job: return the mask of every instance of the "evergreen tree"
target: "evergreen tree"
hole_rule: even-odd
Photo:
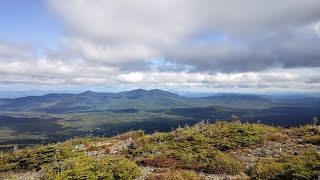
[[[19,149],[17,144],[15,144],[12,150],[13,150],[13,153],[17,153],[18,149]]]
[[[233,114],[231,117],[234,123],[237,122],[235,123],[240,123],[240,122],[239,118],[235,115]]]
[[[317,125],[318,121],[318,117],[313,117],[312,120],[312,125],[315,126]]]

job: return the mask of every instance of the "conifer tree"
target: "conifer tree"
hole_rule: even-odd
[[[318,121],[318,117],[313,117],[312,120],[312,124],[313,126],[317,126]]]

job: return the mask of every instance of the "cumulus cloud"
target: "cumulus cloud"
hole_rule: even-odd
[[[154,88],[189,88],[194,89],[227,88],[231,89],[236,88],[297,88],[313,89],[320,88],[320,73],[319,75],[320,68],[296,68],[284,70],[285,69],[274,69],[258,72],[226,73],[193,72],[187,71],[154,71],[132,72],[126,73],[116,68],[103,65],[99,65],[92,63],[87,63],[81,60],[76,60],[65,62],[60,60],[40,58],[41,59],[30,61],[17,60],[9,63],[0,63],[0,83],[10,85],[20,84],[37,86],[41,85],[52,86],[64,85],[79,86],[109,86],[114,87],[135,85],[135,87]]]
[[[0,62],[0,73],[5,74],[12,74],[30,76],[54,77],[91,77],[104,76],[116,72],[115,68],[104,66],[99,66],[93,65],[89,66],[85,63],[79,60],[75,60],[71,63],[66,62],[58,60],[53,60],[42,58],[38,59],[27,60],[25,59],[20,60],[16,60],[8,62]]]
[[[265,38],[266,37],[260,37],[242,42],[229,41],[229,40],[221,44],[217,44],[209,43],[191,47],[189,46],[183,46],[177,49],[171,51],[170,55],[168,58],[177,63],[186,64],[191,64],[197,67],[201,71],[235,72],[262,71],[266,69],[271,69],[277,67],[287,68],[304,67],[320,67],[320,39],[315,36],[315,34],[307,30],[307,28],[303,28],[303,30],[290,30],[283,32],[274,33]]]
[[[141,73],[139,73],[135,72],[137,73],[121,74],[118,76],[118,80],[122,81],[120,82],[131,83],[141,83],[144,77],[145,76]]]
[[[169,37],[177,38],[206,30],[214,30],[229,33],[251,33],[259,31],[267,31],[285,28],[292,26],[303,25],[319,19],[319,1],[315,0],[299,1],[301,0],[267,1],[258,1],[252,0],[236,1],[202,0],[177,0],[173,1],[167,0],[156,0],[152,1],[144,0],[136,1],[120,0],[95,0],[91,1],[81,0],[72,0],[67,4],[62,0],[49,0],[51,6],[64,20],[70,31],[86,36],[102,38],[113,41],[118,41],[118,39],[143,41],[152,43],[156,40],[161,41],[172,41]]]
[[[137,44],[126,44],[114,45],[95,42],[90,41],[82,39],[70,38],[64,38],[62,42],[65,47],[77,53],[81,53],[82,57],[86,59],[99,61],[102,62],[113,65],[116,64],[124,64],[126,63],[140,61],[157,56],[157,51],[151,47],[143,45]]]
[[[12,50],[10,47],[3,44],[0,44],[0,55],[3,56],[10,56],[14,54],[15,54],[15,50]]]
[[[6,42],[2,42],[0,39],[0,61],[2,58],[2,60],[6,58],[12,58],[26,56],[30,55],[30,51],[35,50],[29,45],[21,44],[17,44]]]
[[[320,37],[320,21],[316,22],[315,22],[311,24],[310,23],[309,29],[315,33]]]
[[[62,0],[52,0],[48,3],[55,13],[63,19],[67,30],[73,37],[65,43],[67,47],[81,54],[87,59],[101,61],[106,63],[119,65],[128,62],[145,61],[152,58],[163,58],[177,64],[193,66],[200,71],[231,72],[259,71],[279,66],[284,68],[312,66],[320,66],[319,59],[320,45],[319,38],[314,35],[318,33],[318,22],[320,18],[320,2],[316,0],[257,1],[252,0],[240,1],[186,0],[178,0],[174,1],[164,0],[154,1],[144,0],[140,1],[110,0],[103,0],[83,1],[71,0],[67,4]],[[196,38],[202,38],[203,33],[216,33],[220,36],[226,36],[229,41],[218,44],[206,41],[199,46],[192,46],[189,39]],[[296,33],[296,29],[307,29],[313,23],[313,31]],[[307,35],[312,39],[303,39]]]
[[[267,1],[245,0],[241,1],[197,0],[90,0],[69,0],[67,4],[64,0],[48,0],[48,5],[53,14],[57,16],[63,24],[64,32],[60,39],[61,47],[54,51],[48,50],[39,54],[38,50],[24,48],[18,45],[0,43],[0,83],[13,84],[37,84],[96,85],[148,87],[232,88],[293,88],[297,86],[303,89],[319,88],[320,66],[320,0],[285,0],[279,1],[271,0]]]

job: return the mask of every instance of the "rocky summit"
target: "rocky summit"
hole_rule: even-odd
[[[203,180],[208,179],[316,179],[320,174],[320,127],[316,125],[309,125],[291,128],[277,127],[260,124],[241,123],[240,121],[210,123],[203,121],[191,126],[180,127],[170,132],[155,132],[151,134],[145,134],[143,130],[132,131],[109,138],[95,137],[76,138],[60,143],[45,145],[39,145],[32,148],[18,149],[17,147],[13,150],[1,154],[0,175],[3,179],[135,179],[147,180],[160,179],[170,179],[174,180],[195,179]]]

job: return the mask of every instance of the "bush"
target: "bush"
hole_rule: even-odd
[[[140,171],[138,167],[135,163],[128,160],[124,158],[119,158],[105,157],[99,160],[93,158],[86,155],[80,155],[75,157],[69,158],[64,161],[58,163],[54,163],[46,166],[42,169],[43,173],[42,179],[55,179],[59,180],[70,179],[76,180],[85,179],[126,179],[124,180],[131,179],[135,179],[140,175]]]
[[[162,179],[169,180],[203,180],[207,179],[205,177],[198,174],[196,172],[184,170],[170,170],[166,172],[164,172],[151,174],[145,179],[150,180],[158,180]]]
[[[69,157],[73,156],[77,153],[70,152],[72,150],[68,149],[61,148],[55,145],[48,145],[46,146],[35,146],[37,147],[31,149],[27,148],[15,151],[16,152],[9,152],[4,154],[0,161],[0,171],[6,171],[19,169],[20,170],[39,170],[42,165],[54,162],[55,161],[57,162]]]
[[[179,167],[179,163],[174,159],[169,158],[158,157],[154,158],[145,159],[141,162],[139,163],[145,166],[161,167],[164,168],[174,168]]]
[[[221,174],[230,174],[234,175],[239,173],[244,169],[244,165],[238,160],[236,158],[229,155],[220,151],[211,151],[213,152],[208,152],[205,156],[201,156],[197,159],[192,161],[186,162],[182,166],[182,168],[195,170],[195,171],[208,173]]]
[[[101,168],[102,168],[105,170],[111,170],[113,175],[113,178],[116,179],[133,179],[137,178],[140,174],[140,170],[136,163],[133,162],[125,158],[117,158],[105,157],[101,159],[100,162],[102,164]]]
[[[320,145],[320,134],[318,134],[314,136],[306,136],[302,138],[302,143],[309,143],[315,145]]]
[[[320,134],[320,131],[318,127],[313,127],[315,126],[306,125],[308,126],[304,126],[297,128],[292,128],[293,132],[293,135],[298,138],[300,138],[306,136],[310,136]]]
[[[261,125],[233,123],[220,122],[213,124],[207,124],[202,122],[195,125],[195,126],[176,129],[170,133],[155,133],[151,135],[147,135],[135,141],[132,146],[133,150],[131,152],[133,157],[139,162],[143,162],[144,164],[159,167],[167,167],[169,168],[176,167],[211,173],[224,173],[235,174],[239,172],[243,169],[243,164],[234,157],[228,154],[228,152],[222,152],[232,149],[250,146],[254,145],[264,140],[267,132],[272,132],[277,128]],[[176,163],[168,163],[168,160],[173,161]]]
[[[288,155],[282,157],[278,159],[270,158],[261,158],[252,170],[251,174],[254,178],[259,179],[316,179],[320,174],[320,153],[315,151],[311,151],[297,156]]]

